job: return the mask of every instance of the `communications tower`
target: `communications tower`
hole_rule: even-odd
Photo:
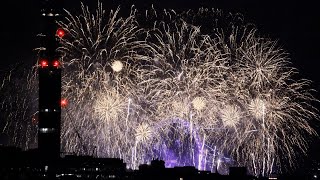
[[[65,34],[64,30],[59,27],[56,22],[62,17],[62,11],[61,0],[41,0],[42,32],[40,35],[42,46],[38,63],[39,91],[39,113],[38,136],[38,147],[41,157],[45,160],[52,160],[59,159],[60,155],[60,142],[61,120],[61,65],[60,56],[56,49],[59,47],[59,42]]]

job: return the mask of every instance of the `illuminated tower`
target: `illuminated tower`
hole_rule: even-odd
[[[57,0],[42,0],[42,6],[41,15],[43,19],[43,30],[41,34],[42,46],[42,50],[40,54],[38,70],[39,80],[39,113],[38,146],[40,152],[43,158],[47,160],[52,160],[60,158],[60,148],[61,114],[61,75],[60,56],[57,51],[59,45],[59,41],[64,35],[64,31],[57,26],[56,22],[61,16],[60,2]]]

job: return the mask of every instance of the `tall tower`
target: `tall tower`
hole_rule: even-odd
[[[42,4],[41,15],[43,19],[43,30],[41,34],[42,46],[42,50],[40,54],[38,69],[39,81],[39,114],[38,137],[38,148],[43,159],[46,160],[52,160],[59,159],[60,155],[60,142],[61,120],[61,107],[60,103],[61,99],[61,75],[60,56],[57,51],[59,45],[59,41],[64,35],[63,29],[59,28],[56,22],[61,16],[61,4],[60,0],[41,0]]]

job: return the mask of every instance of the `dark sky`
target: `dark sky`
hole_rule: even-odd
[[[279,40],[279,44],[291,54],[293,64],[300,72],[303,77],[314,81],[313,86],[316,90],[320,91],[320,71],[319,67],[320,63],[320,10],[316,0],[310,1],[278,0],[279,1],[267,0],[252,0],[248,1],[240,0],[150,0],[99,0],[106,5],[115,6],[120,3],[123,6],[131,6],[132,3],[138,6],[149,6],[152,2],[156,6],[168,8],[193,8],[202,6],[207,7],[221,8],[225,11],[238,12],[244,15],[246,21],[256,24],[260,32],[273,39]],[[0,6],[1,42],[1,50],[0,71],[6,69],[10,64],[18,62],[30,62],[30,60],[35,60],[35,53],[33,49],[39,46],[36,34],[41,32],[39,5],[41,0],[5,0]],[[60,0],[65,2],[66,9],[77,9],[80,5],[79,0]],[[90,2],[96,4],[96,0],[84,0],[84,2]]]

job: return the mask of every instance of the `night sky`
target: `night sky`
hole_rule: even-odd
[[[154,3],[156,7],[174,8],[183,9],[202,7],[211,7],[218,8],[235,13],[238,12],[244,15],[246,21],[256,24],[260,33],[275,40],[278,40],[280,45],[289,52],[294,66],[298,68],[303,77],[314,81],[314,88],[320,90],[320,76],[318,76],[318,69],[320,53],[320,10],[317,5],[316,1],[309,2],[305,0],[303,5],[297,1],[293,1],[285,0],[280,2],[272,1],[255,1],[233,0],[164,0],[100,0],[104,5],[114,7],[118,5],[130,7],[132,3],[139,7],[147,7]],[[41,31],[39,12],[39,0],[19,1],[8,1],[2,2],[0,14],[1,24],[1,51],[2,57],[0,63],[0,70],[2,70],[10,64],[17,62],[30,61],[30,58],[34,58],[35,53],[31,50],[38,46],[38,40],[35,35]],[[80,4],[78,0],[66,0],[63,5],[68,9],[75,11],[79,8]],[[96,0],[85,0],[86,4],[90,3],[96,5]]]
[[[244,15],[246,21],[257,25],[260,33],[275,40],[278,40],[280,45],[290,54],[293,64],[299,71],[302,77],[313,81],[313,88],[320,92],[320,78],[319,74],[320,56],[320,9],[316,1],[296,1],[288,0],[268,1],[218,0],[158,0],[149,1],[143,0],[100,0],[105,6],[114,7],[118,5],[129,7],[134,4],[138,7],[147,7],[153,3],[157,7],[173,8],[184,9],[201,7],[218,8],[222,9],[226,12],[240,13]],[[0,71],[4,71],[12,64],[20,62],[36,62],[34,49],[40,45],[35,35],[41,31],[39,7],[39,0],[8,1],[1,2],[0,8],[1,38],[1,50]],[[65,0],[65,8],[74,11],[80,8],[80,1],[74,0]],[[96,0],[86,0],[85,3],[90,2],[96,6]],[[317,143],[313,146],[314,152],[319,151]],[[313,156],[319,156],[317,152]],[[320,97],[319,92],[315,95]]]

